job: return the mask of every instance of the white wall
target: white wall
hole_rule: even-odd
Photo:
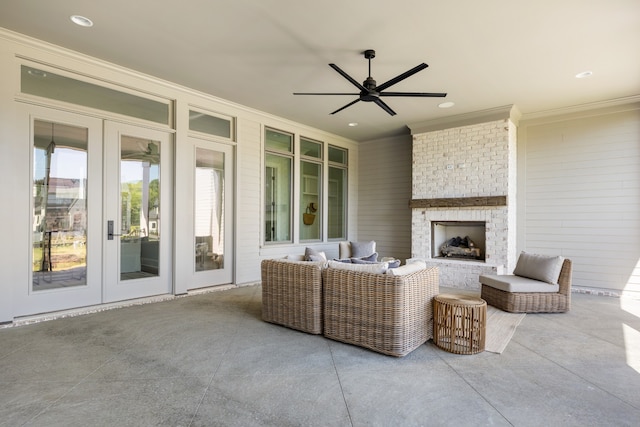
[[[361,168],[358,176],[359,186],[358,241],[376,240],[379,257],[390,256],[395,257],[403,260],[411,256],[411,210],[408,205],[411,198],[411,174],[412,140],[410,135],[388,138],[360,144],[360,163],[367,166]]]
[[[573,260],[573,287],[596,293],[612,294],[629,293],[640,294],[640,101],[635,103],[557,116],[521,121],[518,138],[519,143],[518,192],[518,247],[527,251],[548,254],[558,254]]]

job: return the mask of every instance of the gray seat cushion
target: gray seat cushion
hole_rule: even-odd
[[[523,293],[540,292],[557,293],[559,290],[559,284],[551,284],[541,281],[527,278],[515,275],[480,275],[479,279],[480,283],[503,291],[515,293]]]

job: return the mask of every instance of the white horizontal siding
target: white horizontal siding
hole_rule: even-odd
[[[261,207],[260,198],[262,185],[261,148],[261,125],[257,122],[245,119],[238,121],[237,177],[236,192],[237,207],[236,216],[236,257],[235,282],[241,284],[259,280],[260,276],[260,229]]]
[[[358,241],[375,240],[377,244],[377,250],[380,256],[391,256],[402,259],[409,258],[411,254],[411,211],[408,206],[411,198],[411,136],[392,138],[362,144],[359,151],[360,159],[358,199],[359,203],[358,222]]]
[[[519,170],[520,188],[524,190],[525,198],[521,197],[520,219],[524,245],[522,249],[531,252],[562,255],[574,261],[573,287],[608,291],[615,293],[640,293],[640,114],[638,109],[627,109],[588,117],[573,117],[551,123],[521,124],[522,138],[519,148],[527,166]]]

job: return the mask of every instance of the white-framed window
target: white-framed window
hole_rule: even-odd
[[[265,244],[278,243],[294,243],[293,225],[297,226],[297,240],[306,242],[345,239],[347,234],[347,198],[348,150],[306,137],[300,136],[296,145],[295,134],[265,127],[264,214],[264,240]],[[297,215],[299,219],[294,221]]]
[[[347,207],[348,193],[347,189],[348,165],[348,150],[330,145],[328,148],[328,176],[327,227],[328,239],[333,240],[342,240],[346,239],[347,233]]]
[[[294,145],[293,134],[280,131],[273,129],[265,128],[265,186],[264,190],[265,210],[264,239],[266,243],[292,242],[292,205]]]

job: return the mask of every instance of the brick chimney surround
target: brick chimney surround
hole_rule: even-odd
[[[483,274],[503,274],[512,271],[515,266],[516,256],[516,166],[517,121],[520,115],[515,106],[509,106],[409,125],[412,135],[412,199],[409,204],[412,211],[412,257],[426,259],[427,265],[440,267],[440,285],[455,288],[479,289],[478,275]],[[485,224],[484,260],[465,260],[438,257],[432,232],[434,223]]]

